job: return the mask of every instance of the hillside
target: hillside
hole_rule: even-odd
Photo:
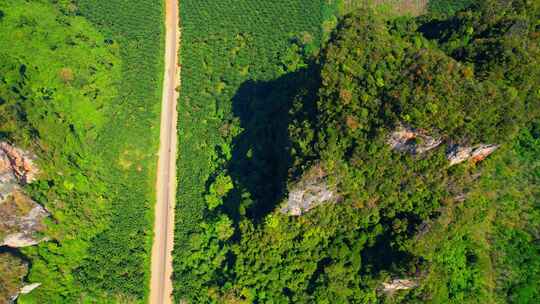
[[[236,304],[283,303],[329,304],[354,303],[540,303],[540,1],[532,0],[167,0],[0,0],[0,303],[152,303],[156,302]]]
[[[192,171],[182,162],[185,173],[205,181],[204,201],[198,196],[180,197],[178,229],[183,238],[177,236],[176,289],[180,297],[199,303],[477,303],[535,303],[538,299],[538,272],[527,264],[540,262],[536,240],[540,226],[537,207],[538,183],[539,64],[538,5],[523,1],[488,1],[468,7],[464,1],[442,15],[443,0],[427,6],[433,12],[417,17],[399,16],[384,9],[360,8],[337,20],[337,26],[319,51],[299,39],[290,41],[285,62],[293,63],[273,77],[255,78],[250,62],[245,59],[247,79],[232,96],[230,82],[220,74],[229,67],[214,67],[212,62],[201,57],[211,36],[223,43],[225,35],[197,36],[201,44],[184,62],[188,69],[198,57],[201,70],[207,72],[205,93],[216,105],[195,103],[199,95],[188,95],[180,99],[188,106],[187,122],[200,113],[216,113],[200,122],[211,125],[222,135],[218,141],[208,140],[211,131],[195,137],[189,132],[179,139],[199,142],[197,149],[215,151],[204,164],[213,170]],[[223,49],[222,58],[231,58],[258,40],[245,34],[236,34],[237,47]],[[187,32],[194,16],[184,12]],[[218,18],[214,19],[221,29],[232,28]],[[185,180],[178,185],[200,192]],[[191,92],[189,75],[183,92]],[[333,21],[323,14],[322,26]],[[221,100],[232,102],[232,118],[229,105]],[[195,151],[189,157],[203,157]],[[261,54],[251,59],[263,60]]]
[[[161,71],[161,28],[162,12],[159,4],[140,1],[138,10],[128,10],[127,1],[109,1],[105,4],[89,1],[7,0],[0,3],[0,41],[6,42],[0,51],[0,138],[2,145],[1,159],[20,166],[6,167],[1,163],[2,221],[6,220],[9,234],[19,225],[25,235],[33,234],[33,241],[8,242],[7,246],[20,248],[0,247],[0,268],[14,273],[12,277],[1,275],[10,284],[0,288],[0,301],[7,301],[23,284],[40,283],[39,287],[18,300],[25,303],[73,303],[77,301],[105,303],[144,300],[148,292],[152,206],[159,119]],[[29,222],[28,208],[46,210],[48,217],[42,222]],[[20,178],[21,168],[32,171],[32,179]],[[16,186],[19,192],[3,192],[8,187]],[[14,183],[13,175],[19,179],[18,185]],[[143,41],[145,46],[134,48]],[[13,219],[21,224],[12,225]]]

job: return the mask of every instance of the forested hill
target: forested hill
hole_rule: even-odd
[[[535,303],[540,301],[540,247],[537,241],[540,230],[539,194],[540,120],[540,47],[539,3],[532,1],[508,1],[488,0],[468,6],[471,1],[462,1],[444,12],[444,1],[432,1],[429,13],[417,17],[401,16],[379,9],[357,9],[341,18],[320,53],[305,53],[301,40],[289,47],[297,63],[274,80],[245,83],[232,100],[237,118],[228,120],[220,128],[224,140],[233,137],[232,146],[219,146],[214,159],[221,162],[207,181],[200,224],[190,232],[191,241],[182,243],[183,252],[175,261],[177,282],[193,287],[179,295],[197,303]],[[202,202],[185,201],[186,209]]]
[[[425,301],[437,303],[460,302],[502,302],[535,303],[539,296],[538,270],[527,267],[528,262],[537,264],[540,260],[538,243],[526,243],[538,237],[538,161],[519,154],[538,157],[538,133],[540,69],[538,4],[515,1],[511,2],[485,1],[446,18],[427,15],[416,19],[400,18],[389,20],[373,11],[360,11],[344,18],[322,57],[322,85],[317,103],[318,114],[306,129],[305,123],[295,126],[314,140],[305,145],[306,136],[292,137],[299,154],[297,163],[324,171],[326,186],[339,196],[339,202],[314,209],[304,216],[318,223],[315,228],[338,233],[320,236],[317,241],[336,251],[315,274],[322,286],[339,282],[330,294],[344,302],[365,301],[382,289],[381,282],[399,278],[411,280],[416,287],[389,297],[394,302]],[[311,171],[305,170],[301,182],[310,177]],[[328,217],[336,217],[331,223],[326,222]]]
[[[179,148],[173,284],[177,303],[540,303],[540,2],[536,0],[181,0],[182,38],[181,52],[182,76],[179,105]],[[0,0],[0,304],[18,295],[19,303],[142,303],[147,301],[156,156],[158,139],[163,49],[163,5],[156,0]],[[22,285],[31,284],[31,293],[19,295]]]

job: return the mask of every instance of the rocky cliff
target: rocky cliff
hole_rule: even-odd
[[[40,205],[35,202],[22,191],[23,186],[35,180],[39,171],[34,162],[36,157],[28,152],[17,148],[5,142],[0,142],[0,246],[19,247],[34,245],[44,239],[40,235],[44,228],[43,221],[48,215],[47,211]]]
[[[41,235],[45,228],[43,221],[49,215],[47,211],[23,192],[23,187],[34,181],[39,173],[38,168],[35,164],[36,157],[31,153],[15,147],[7,142],[0,142],[0,245],[15,248],[34,245],[46,239]],[[20,257],[2,249],[0,256],[0,303],[8,303],[13,301],[21,294],[27,293],[39,286],[40,282],[23,286],[28,266]]]
[[[332,202],[336,202],[340,199],[335,190],[330,187],[326,179],[327,175],[324,171],[321,166],[318,165],[313,167],[304,174],[301,179],[290,187],[288,198],[285,205],[280,212],[295,216],[299,216],[312,209],[324,203]]]
[[[386,293],[393,293],[400,290],[406,290],[414,288],[418,286],[418,282],[414,280],[410,279],[392,279],[391,281],[382,283],[382,291]]]
[[[470,161],[474,163],[482,161],[498,149],[500,145],[488,144],[481,144],[474,146],[466,146],[454,145],[448,150],[447,154],[447,158],[451,166],[467,161]]]
[[[30,183],[35,180],[37,175],[39,174],[39,170],[35,164],[36,156],[31,153],[15,147],[6,142],[0,142],[0,182],[7,182],[16,181],[22,185]]]
[[[48,216],[47,211],[41,206],[32,200],[18,189],[16,189],[3,200],[0,204],[0,246],[7,246],[15,248],[34,245],[45,239],[40,236],[40,232],[44,230],[43,219]]]
[[[414,155],[418,155],[423,154],[440,146],[444,142],[441,138],[430,135],[424,130],[417,129],[401,124],[400,124],[388,135],[387,144],[394,150],[400,152],[405,152]],[[494,144],[479,144],[470,146],[448,143],[449,148],[446,153],[447,158],[450,166],[456,165],[468,161],[475,163],[483,160],[497,150],[501,146]]]
[[[28,264],[21,258],[11,252],[4,252],[0,251],[0,304],[10,303],[18,294],[22,285],[24,284],[24,277],[26,276],[28,269]]]
[[[442,143],[441,139],[433,137],[427,134],[427,132],[423,130],[417,129],[404,125],[400,124],[390,135],[387,142],[394,150],[402,152],[406,152],[414,155],[421,154],[425,153],[437,147]]]

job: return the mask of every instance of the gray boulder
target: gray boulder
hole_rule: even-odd
[[[418,286],[418,284],[416,280],[408,279],[394,279],[390,281],[382,283],[382,291],[386,293],[393,293],[400,290],[408,290]]]
[[[318,165],[313,167],[304,174],[301,179],[290,187],[289,194],[285,205],[280,212],[295,216],[299,216],[316,207],[324,203],[337,202],[339,199],[337,192],[329,186],[326,174],[321,167]]]
[[[430,136],[425,131],[413,128],[405,125],[399,124],[395,130],[390,135],[387,140],[387,142],[393,150],[401,152],[409,153],[413,155],[417,155],[425,153],[438,147],[442,143],[441,139]]]
[[[447,159],[449,160],[450,166],[456,165],[463,162],[467,161],[471,161],[475,163],[482,161],[494,152],[501,146],[493,144],[480,144],[475,146],[467,146],[453,145],[447,153]]]

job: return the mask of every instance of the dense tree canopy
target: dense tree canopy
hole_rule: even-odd
[[[401,1],[373,1],[387,4],[381,9],[368,7],[372,1],[238,0],[180,0],[183,25],[178,190],[173,277],[176,301],[203,303],[540,303],[540,2],[531,0],[430,0],[424,16],[399,16],[388,7]],[[5,42],[0,50],[0,139],[37,153],[41,173],[39,180],[23,189],[51,213],[45,233],[51,241],[17,251],[0,251],[0,296],[14,293],[23,281],[43,283],[38,289],[20,299],[26,303],[126,303],[146,301],[148,285],[151,212],[159,123],[163,8],[158,0],[91,0],[5,0],[0,3],[0,41]],[[284,207],[296,187],[303,187],[314,175],[332,194],[332,199],[293,217]],[[425,151],[398,151],[388,142],[400,127],[423,134],[406,142],[420,146],[432,137],[438,144]],[[495,154],[451,166],[448,155],[458,147],[475,147],[481,144],[497,145]],[[384,292],[383,284],[397,278],[412,280],[414,289]]]
[[[208,197],[201,234],[192,234],[191,256],[176,263],[183,273],[190,273],[198,290],[185,296],[198,302],[321,303],[428,302],[440,303],[499,302],[515,299],[537,300],[537,272],[524,269],[523,260],[539,261],[538,246],[524,241],[535,236],[540,224],[536,215],[531,218],[533,228],[509,228],[506,221],[526,208],[537,210],[533,193],[538,193],[537,164],[532,155],[538,156],[539,64],[538,5],[527,1],[486,1],[453,14],[428,14],[417,18],[389,16],[380,10],[363,9],[344,16],[317,58],[307,58],[289,74],[259,85],[253,84],[237,94],[253,93],[249,99],[241,99],[239,114],[241,130],[226,168],[217,170],[215,182],[208,182]],[[296,218],[280,212],[280,205],[288,196],[283,183],[289,184],[289,190],[302,175],[309,174],[314,167],[326,172],[328,182],[339,194],[339,201],[320,206]],[[390,135],[401,124],[441,140],[441,145],[425,153],[412,154],[394,151],[387,142]],[[454,145],[474,146],[481,143],[502,145],[494,155],[480,163],[470,162],[451,167],[446,154]],[[420,285],[411,290],[385,295],[381,290],[381,283],[397,277],[413,279]],[[515,186],[512,190],[501,191],[502,183]],[[244,147],[246,135],[252,140],[252,146]],[[505,262],[514,264],[509,276]],[[288,181],[283,180],[283,169],[288,171]],[[508,201],[522,206],[517,209],[508,205]],[[518,196],[516,191],[524,191],[530,195]],[[289,136],[282,133],[284,123]]]

